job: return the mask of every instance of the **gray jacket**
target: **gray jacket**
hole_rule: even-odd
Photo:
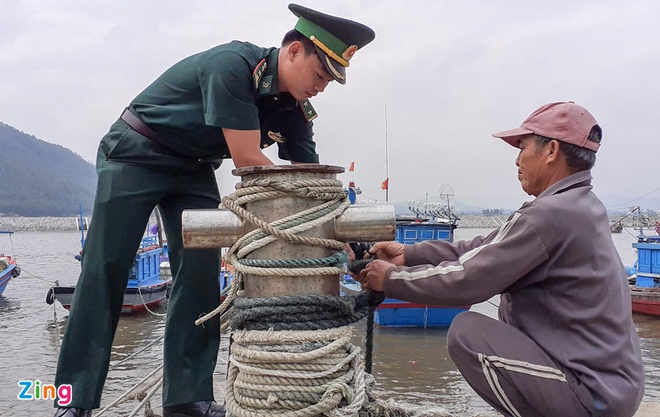
[[[429,241],[407,246],[405,252],[407,266],[390,268],[385,283],[386,296],[425,304],[446,305],[463,305],[481,302],[501,293],[498,318],[528,335],[559,364],[573,371],[578,379],[572,384],[583,404],[597,415],[632,415],[640,403],[644,392],[644,373],[638,337],[632,319],[630,294],[623,265],[612,241],[608,218],[604,206],[592,192],[590,171],[582,171],[555,183],[531,202],[526,203],[499,228],[486,237],[452,243],[440,241]]]

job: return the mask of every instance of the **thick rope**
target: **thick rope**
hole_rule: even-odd
[[[161,376],[154,385],[151,389],[146,395],[145,397],[131,413],[128,417],[132,417],[136,416],[139,411],[143,408],[145,408],[145,415],[153,415],[153,412],[151,412],[150,401],[151,397],[160,389],[163,384],[163,379]]]
[[[231,289],[225,300],[218,308],[196,320],[195,324],[199,325],[210,319],[216,315],[221,314],[222,331],[227,331],[226,317],[222,317],[239,293],[244,274],[249,273],[257,275],[280,275],[284,273],[290,276],[300,276],[341,274],[345,271],[340,268],[330,268],[321,270],[317,268],[306,269],[303,273],[298,271],[293,273],[294,269],[274,271],[268,267],[263,269],[243,265],[239,263],[239,259],[256,250],[280,238],[293,243],[302,243],[308,245],[317,244],[324,247],[329,247],[339,250],[343,250],[343,243],[330,239],[308,238],[297,234],[315,227],[332,220],[342,214],[345,209],[350,205],[342,188],[340,181],[332,180],[318,180],[323,187],[330,185],[340,186],[339,190],[330,194],[334,197],[342,196],[336,200],[324,202],[319,205],[287,217],[268,223],[260,219],[243,209],[238,203],[243,204],[263,199],[281,197],[287,195],[278,191],[276,195],[265,186],[277,187],[280,183],[270,180],[260,180],[240,183],[236,186],[237,192],[224,198],[222,205],[242,218],[252,222],[259,228],[242,237],[230,248],[225,258],[234,268],[235,274]],[[310,185],[314,182],[306,181],[293,182],[294,186],[284,186],[280,188],[290,188],[302,194],[309,194]],[[247,189],[256,191],[255,195],[245,195]],[[305,223],[300,223],[299,219],[305,219]],[[265,185],[257,187],[261,182]],[[279,236],[270,236],[274,234]]]
[[[100,416],[114,406],[122,403],[130,399],[132,394],[134,390],[143,385],[146,381],[157,373],[162,371],[164,365],[160,363],[160,365],[138,382],[112,402],[106,406],[95,415],[96,417]],[[161,375],[158,379],[162,378]]]
[[[384,294],[365,291],[354,297],[338,297],[314,295],[256,298],[240,298],[246,274],[266,276],[298,276],[337,275],[337,279],[345,272],[342,266],[347,260],[343,252],[344,244],[336,240],[303,236],[299,234],[330,221],[343,213],[349,204],[340,181],[332,180],[295,181],[287,183],[275,180],[252,180],[239,184],[235,193],[223,200],[223,206],[258,228],[239,239],[229,250],[225,259],[234,267],[235,276],[227,299],[213,312],[196,321],[200,324],[217,314],[221,314],[222,330],[233,329],[231,352],[227,378],[226,405],[233,417],[253,417],[267,415],[277,417],[300,417],[324,415],[333,417],[384,416],[414,416],[418,412],[387,406],[373,399],[367,389],[363,357],[360,349],[351,343],[351,324],[365,318],[384,299]],[[247,203],[293,195],[325,201],[313,208],[268,223],[242,208]],[[312,245],[341,251],[325,258],[272,260],[244,259],[247,255],[279,239],[295,244]]]
[[[127,357],[120,361],[114,364],[109,366],[109,369],[112,369],[132,359],[145,350],[149,348],[160,341],[164,339],[164,335],[162,335],[157,338]]]
[[[237,298],[245,274],[268,276],[297,276],[340,275],[344,273],[343,263],[347,260],[343,251],[344,243],[335,240],[303,236],[299,234],[339,217],[349,205],[340,181],[323,180],[284,182],[273,180],[256,180],[240,183],[235,194],[224,199],[223,205],[258,228],[240,239],[229,249],[226,259],[235,269],[234,287],[224,304],[234,303],[233,312],[230,316],[225,311],[220,320],[230,318],[229,323],[234,330],[226,393],[228,410],[238,417],[254,416],[267,414],[278,417],[288,417],[325,415],[332,416],[356,416],[367,400],[361,351],[350,343],[351,330],[347,327],[337,330],[338,326],[351,324],[360,318],[350,304],[335,297],[319,296],[278,297],[255,299]],[[325,201],[315,207],[273,222],[266,222],[241,207],[250,202],[292,195]],[[244,259],[246,255],[278,239],[295,244],[310,245],[334,249],[340,252],[324,258],[272,260]]]
[[[371,291],[364,291],[355,296],[349,296],[341,298],[329,296],[315,295],[257,298],[249,299],[237,298],[234,303],[234,311],[229,321],[230,326],[234,329],[265,330],[271,328],[275,330],[320,330],[352,324],[366,317],[370,308],[374,308],[384,300],[384,294]]]
[[[348,326],[318,331],[234,330],[233,343],[227,382],[227,405],[232,414],[238,417],[253,417],[265,415],[280,417],[298,417],[324,415],[333,416],[355,416],[367,401],[362,360],[359,349],[351,344],[352,329]],[[279,351],[273,351],[272,346],[277,346]]]

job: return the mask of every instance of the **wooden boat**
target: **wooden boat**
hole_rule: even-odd
[[[160,256],[163,249],[158,243],[157,236],[147,236],[143,238],[139,249],[136,254],[134,263],[131,269],[122,307],[122,313],[128,314],[142,311],[156,307],[164,301],[169,294],[169,289],[172,281],[171,276],[161,276],[161,263]],[[61,303],[64,308],[69,309],[72,302],[75,286],[55,286],[50,289],[46,298],[47,303],[51,304],[56,300]]]
[[[636,274],[631,280],[630,287],[633,312],[657,316],[660,316],[660,236],[646,236],[642,235],[638,237],[638,242],[631,244],[637,251]]]
[[[0,295],[3,294],[8,284],[11,279],[19,276],[21,272],[20,268],[17,265],[15,260],[11,256],[0,253]],[[10,235],[14,232],[8,231],[0,231],[0,234],[6,234]]]

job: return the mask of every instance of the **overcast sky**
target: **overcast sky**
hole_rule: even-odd
[[[354,179],[366,198],[385,201],[380,185],[386,177],[386,136],[389,147],[390,202],[437,198],[443,183],[453,187],[455,199],[475,206],[515,208],[531,198],[520,189],[514,162],[518,151],[490,134],[518,126],[537,107],[548,102],[572,100],[589,109],[603,127],[604,137],[594,172],[594,190],[610,207],[652,203],[660,195],[658,178],[660,102],[660,1],[542,1],[302,0],[298,3],[324,12],[360,21],[375,29],[377,39],[356,54],[347,73],[347,85],[332,84],[312,101],[320,116],[315,122],[315,136],[322,163],[347,167],[355,161]],[[296,18],[287,8],[288,1],[174,0],[0,0],[0,121],[46,141],[65,146],[93,163],[99,140],[129,101],[171,65],[186,56],[235,39],[249,41],[261,46],[278,46],[284,33],[295,25]],[[230,194],[238,179],[230,174],[233,164],[229,160],[217,171],[221,193]],[[281,164],[273,150],[267,156]],[[348,172],[338,177],[348,182]]]

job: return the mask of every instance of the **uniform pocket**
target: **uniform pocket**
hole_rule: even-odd
[[[130,128],[123,122],[118,120],[111,126],[110,130],[102,139],[99,145],[98,158],[108,159],[112,159],[116,152],[115,152],[119,145],[130,131]]]

